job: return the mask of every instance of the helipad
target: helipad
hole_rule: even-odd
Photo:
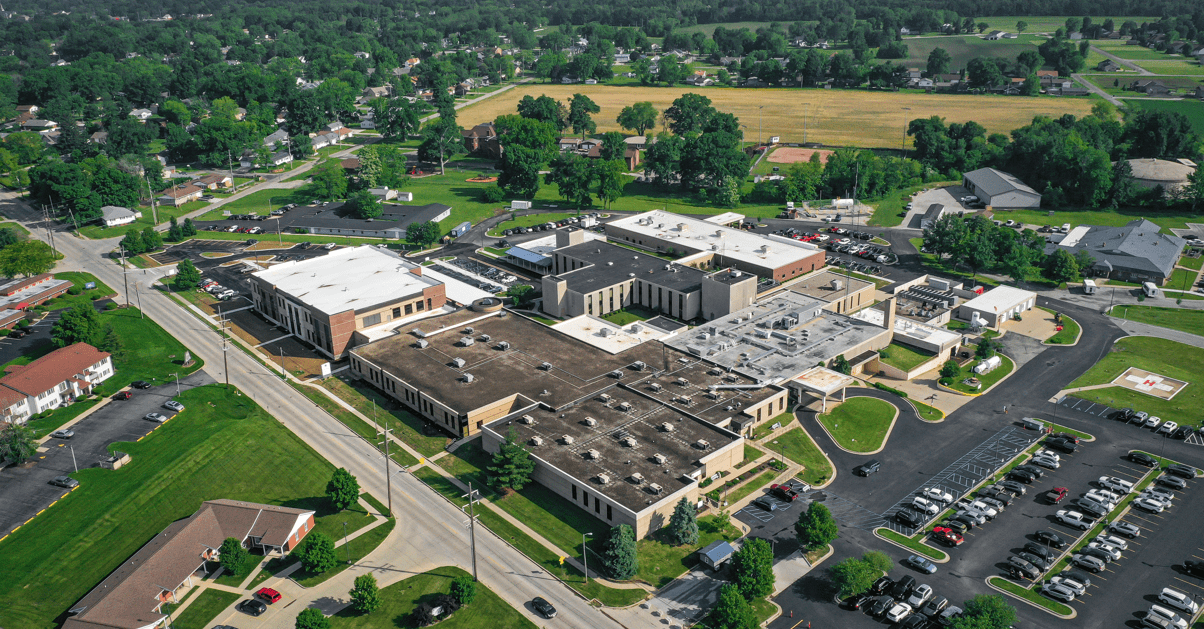
[[[1189,383],[1170,378],[1138,368],[1132,367],[1113,380],[1114,384],[1163,399],[1170,400]]]

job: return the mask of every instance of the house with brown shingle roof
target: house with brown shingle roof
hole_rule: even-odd
[[[185,183],[169,189],[159,198],[160,203],[177,207],[192,201],[199,200],[203,193],[203,189],[191,183]]]
[[[152,629],[169,618],[161,609],[165,603],[178,601],[175,592],[208,574],[207,562],[220,560],[219,548],[226,538],[233,537],[252,551],[285,554],[295,548],[313,528],[315,512],[278,506],[230,500],[207,500],[191,517],[174,522],[152,539],[68,610],[69,616],[63,625],[64,629]]]
[[[227,175],[208,175],[193,181],[193,185],[209,190],[216,190],[220,188],[229,188],[233,186],[233,179]]]
[[[25,423],[32,415],[64,405],[76,399],[90,394],[94,386],[112,376],[114,372],[110,354],[99,350],[85,343],[78,343],[56,350],[26,365],[10,365],[5,376],[0,379],[0,413],[5,423]]]

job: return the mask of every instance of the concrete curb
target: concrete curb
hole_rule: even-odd
[[[820,413],[816,413],[816,421],[828,436],[834,445],[843,451],[855,455],[867,456],[879,453],[884,450],[888,443],[900,413],[898,406],[880,398],[869,396],[856,396],[877,400],[888,404],[894,408],[895,413],[883,437],[882,444],[875,450],[868,452],[857,452],[844,447],[833,437],[831,433],[819,418]],[[849,401],[847,397],[845,401]]]
[[[991,580],[995,578],[1003,579],[1003,577],[993,576],[983,579],[987,586],[1011,598],[1022,602],[1034,608],[1064,620],[1070,620],[1077,617],[1077,611],[1070,607],[1073,612],[1069,615],[1060,614],[1026,599],[1020,597],[994,585]]]
[[[881,535],[878,531],[887,527],[876,527],[873,531],[874,536],[895,546],[903,549],[911,553],[916,553],[920,552]],[[915,542],[945,556],[942,560],[928,556],[925,557],[935,563],[948,563],[951,558],[949,554],[942,550],[931,546],[923,542]]]
[[[1062,314],[1063,317],[1072,321],[1079,327],[1079,331],[1073,342],[1068,344],[1058,343],[1051,343],[1047,341],[1042,341],[1042,346],[1067,347],[1073,347],[1077,345],[1082,338],[1083,334],[1083,327],[1075,320],[1067,315]],[[1044,307],[1037,307],[1044,310]]]

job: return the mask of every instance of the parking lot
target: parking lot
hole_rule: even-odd
[[[173,381],[143,390],[134,390],[130,400],[110,400],[71,427],[75,434],[70,440],[48,439],[33,460],[37,463],[29,467],[9,467],[0,472],[0,517],[0,538],[66,494],[68,490],[48,484],[53,477],[72,474],[75,470],[98,467],[101,460],[109,457],[108,448],[112,443],[135,441],[160,425],[142,418],[148,413],[157,412],[169,417],[175,413],[161,407],[163,403],[176,395],[177,384]],[[179,381],[181,390],[214,382],[203,372],[197,372]]]

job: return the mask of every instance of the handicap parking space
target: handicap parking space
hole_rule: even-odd
[[[788,520],[791,524],[796,521],[800,506],[809,502],[807,496],[810,486],[796,479],[789,479],[784,483],[800,494],[794,502],[785,501],[769,493],[767,486],[763,491],[763,495],[754,500],[763,498],[769,501],[774,507],[773,512],[751,502],[733,514],[738,519],[750,525],[759,528],[776,519]]]
[[[1059,403],[1060,406],[1068,410],[1074,411],[1106,419],[1112,419],[1118,410],[1103,404],[1092,402],[1080,398],[1069,396],[1065,396]]]

